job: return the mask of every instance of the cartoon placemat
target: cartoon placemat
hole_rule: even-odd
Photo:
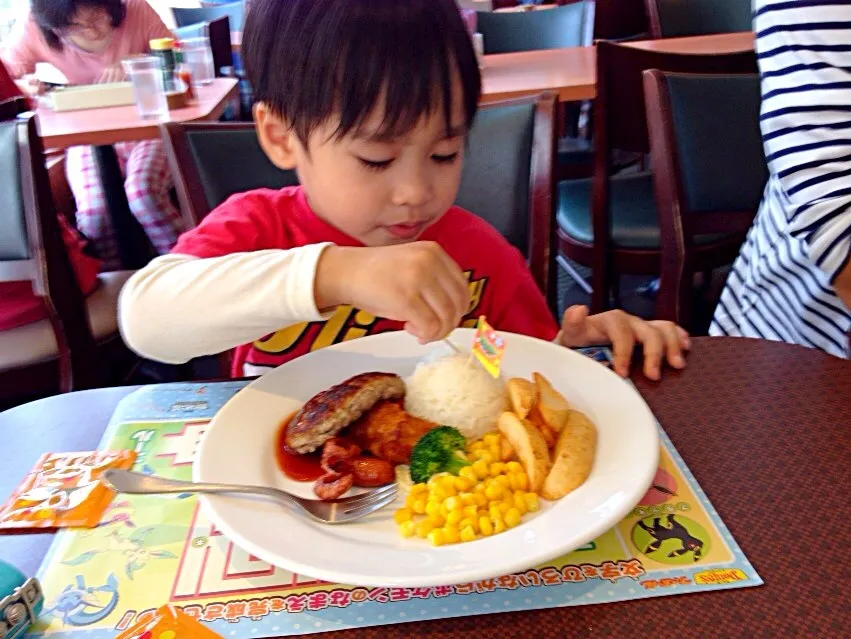
[[[39,573],[47,601],[34,637],[111,639],[137,623],[149,621],[163,604],[170,603],[223,637],[273,637],[477,614],[621,601],[649,597],[758,585],[762,583],[662,429],[660,465],[651,489],[632,512],[612,530],[570,554],[524,572],[469,584],[421,588],[371,588],[325,583],[269,565],[235,546],[214,527],[192,496],[137,497],[121,495],[110,504],[99,528],[60,532]],[[216,384],[175,384],[147,387],[128,397],[119,407],[102,442],[100,450],[133,450],[137,455],[135,470],[186,480],[191,479],[191,461],[209,419],[246,382],[227,382]],[[591,354],[604,360],[598,348]]]

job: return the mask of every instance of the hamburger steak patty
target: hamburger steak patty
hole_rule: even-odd
[[[347,426],[361,417],[380,401],[402,399],[405,395],[405,385],[402,379],[394,374],[372,372],[355,376],[318,394],[309,400],[290,422],[287,427],[286,438],[286,445],[293,451],[300,454],[309,453],[317,449]]]

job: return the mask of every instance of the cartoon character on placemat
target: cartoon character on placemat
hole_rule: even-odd
[[[152,540],[151,535],[158,532],[159,527],[149,526],[138,529],[126,537],[118,530],[112,530],[106,537],[107,547],[88,551],[62,562],[66,565],[75,566],[83,564],[91,560],[97,555],[105,553],[119,553],[123,557],[125,573],[129,579],[133,579],[134,573],[144,568],[151,560],[164,559],[177,559],[177,555],[169,551],[158,548],[152,548],[152,546],[160,546],[175,540],[164,540],[156,537],[162,537],[161,533]]]
[[[116,607],[119,599],[118,586],[118,579],[115,574],[111,573],[104,584],[99,586],[87,587],[84,577],[76,574],[75,584],[66,586],[57,598],[53,605],[44,611],[45,616],[59,616],[63,624],[68,624],[76,626],[86,626],[99,622],[111,614]],[[107,596],[106,600],[101,596],[104,592]]]
[[[679,564],[687,562],[698,562],[709,550],[709,535],[701,526],[691,519],[678,515],[670,514],[664,517],[651,517],[639,520],[633,529],[633,542],[640,551],[660,562]]]

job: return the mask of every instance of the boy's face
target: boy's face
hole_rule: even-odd
[[[373,133],[380,130],[383,113],[373,113],[359,132],[351,133],[340,139],[334,136],[339,121],[334,118],[310,134],[306,148],[294,133],[262,104],[255,106],[255,118],[261,145],[275,164],[282,168],[295,168],[312,209],[321,219],[368,246],[384,246],[415,241],[452,206],[459,186],[466,133],[464,109],[459,99],[452,107],[451,135],[447,136],[447,127],[441,110],[423,119],[407,134],[395,139],[380,139]],[[460,88],[453,93],[460,97]]]

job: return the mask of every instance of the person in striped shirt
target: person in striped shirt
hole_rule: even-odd
[[[760,210],[729,276],[710,328],[710,334],[766,338],[817,348],[840,357],[849,357],[851,322],[851,97],[851,3],[834,0],[754,0],[754,23],[761,80],[762,102],[760,122],[769,176]]]

